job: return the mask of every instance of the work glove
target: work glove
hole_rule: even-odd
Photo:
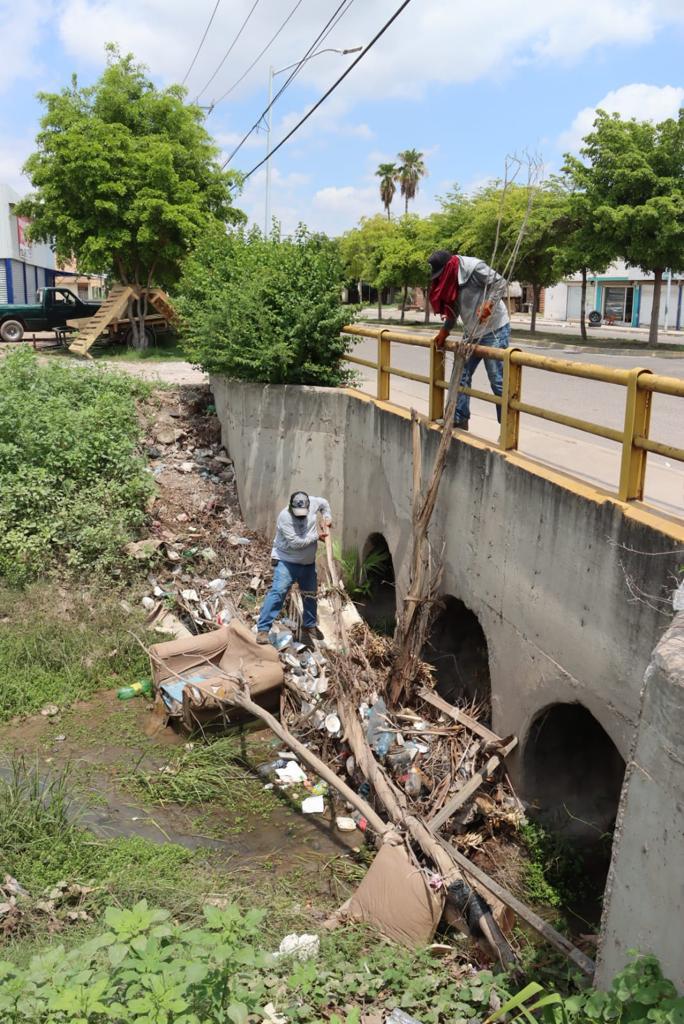
[[[478,307],[477,312],[478,319],[480,323],[484,323],[491,316],[493,309],[493,304],[492,300],[487,300]]]
[[[435,347],[438,351],[443,350],[444,346],[449,334],[449,330],[445,327],[442,327],[433,340]]]

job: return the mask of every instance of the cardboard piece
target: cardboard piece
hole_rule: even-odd
[[[374,927],[386,938],[412,948],[428,945],[432,940],[441,917],[444,905],[444,895],[431,890],[424,874],[413,863],[404,845],[390,845],[386,843],[379,851],[365,877],[349,901],[347,915],[349,919],[364,922]]]
[[[251,631],[235,618],[228,624],[207,633],[157,644],[150,648],[153,683],[169,717],[181,718],[184,726],[189,729],[216,721],[235,723],[243,721],[249,716],[242,709],[226,704],[239,685],[225,675],[239,675],[246,679],[252,700],[269,710],[277,708],[284,676],[278,653],[270,646],[258,645]]]

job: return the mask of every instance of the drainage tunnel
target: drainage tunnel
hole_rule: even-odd
[[[565,909],[575,918],[580,930],[588,923],[598,923],[610,861],[613,833],[626,764],[613,742],[592,714],[580,703],[555,704],[540,713],[532,724],[523,753],[523,787],[530,818],[539,822],[560,844],[560,860],[576,864],[572,897],[567,900]]]
[[[429,638],[423,652],[423,658],[435,668],[436,689],[446,700],[456,704],[483,702],[489,707],[491,700],[491,687],[487,641],[477,616],[458,598],[448,595],[442,598],[442,607],[431,627]]]
[[[371,535],[363,548],[360,564],[357,568],[358,574],[358,584],[356,602],[359,612],[371,628],[380,633],[389,636],[393,635],[396,623],[396,599],[394,566],[390,549],[383,535],[378,532]]]

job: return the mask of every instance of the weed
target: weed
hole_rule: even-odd
[[[382,577],[389,560],[389,552],[382,550],[371,550],[363,561],[359,561],[358,551],[353,550],[343,551],[339,542],[334,542],[333,546],[334,556],[340,567],[343,582],[346,590],[352,599],[370,596],[377,581]]]
[[[546,830],[538,823],[527,821],[519,830],[531,859],[525,867],[525,886],[527,899],[534,904],[543,904],[557,909],[570,907],[589,895],[587,879],[581,858],[576,850],[563,838]]]
[[[217,806],[228,812],[228,820],[223,824],[222,833],[244,831],[254,827],[256,820],[266,818],[279,806],[277,798],[254,777],[243,762],[243,756],[238,737],[228,736],[205,742],[198,742],[190,749],[174,751],[167,764],[152,774],[139,770],[121,780],[136,788],[153,801],[162,804],[174,803],[184,806]],[[201,824],[202,829],[212,828],[210,821],[205,819]]]
[[[113,570],[121,563],[121,548],[135,528],[143,523],[146,503],[155,486],[137,450],[140,432],[134,399],[149,392],[150,387],[124,375],[75,368],[58,362],[42,365],[27,348],[6,356],[0,368],[0,575],[13,585],[20,585],[56,569],[73,573]]]
[[[85,699],[99,689],[126,685],[149,673],[149,666],[144,653],[129,634],[128,629],[141,625],[141,615],[123,609],[114,595],[94,590],[68,593],[54,586],[34,585],[24,590],[20,603],[12,590],[0,589],[0,619],[4,620],[0,634],[0,662],[3,684],[0,694],[0,721],[35,712],[47,703],[56,703],[60,708],[77,699]]]

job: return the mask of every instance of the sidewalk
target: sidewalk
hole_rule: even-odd
[[[591,346],[582,342],[578,322],[559,321],[537,316],[536,334],[529,337],[527,344],[547,347],[576,345],[578,351],[612,351],[617,348],[627,355],[630,347],[621,345]],[[648,328],[605,326],[595,328],[587,326],[588,339],[607,342],[634,341],[639,347],[632,350],[637,354],[644,351],[643,346],[648,343]],[[404,325],[399,325],[400,310],[393,306],[383,308],[383,321],[387,320],[388,329],[403,329],[412,331],[431,330],[442,325],[441,318],[431,315],[428,325],[424,321],[424,313],[408,310]],[[648,350],[661,352],[660,345],[682,345],[681,355],[684,356],[684,331],[661,330],[659,334],[659,345]],[[525,314],[513,314],[511,318],[512,331],[518,334],[530,332],[530,316]],[[377,323],[377,306],[363,308],[358,315],[359,319],[376,321],[372,326],[383,326]],[[668,355],[664,349],[662,356]],[[675,357],[681,353],[673,352]]]

